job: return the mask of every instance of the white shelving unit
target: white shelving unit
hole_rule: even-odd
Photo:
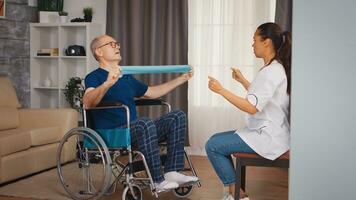
[[[30,23],[30,62],[31,108],[52,108],[69,107],[69,104],[66,102],[64,94],[64,89],[67,82],[71,77],[79,77],[83,78],[91,71],[97,67],[97,63],[91,54],[90,45],[91,40],[100,35],[104,34],[101,24],[95,23],[60,23],[56,24],[50,23]],[[70,45],[80,45],[84,47],[86,52],[86,56],[65,56],[65,49]],[[49,49],[52,48],[59,48],[59,56],[37,56],[37,50],[42,49]],[[51,85],[49,86],[44,83],[46,79],[51,79]]]

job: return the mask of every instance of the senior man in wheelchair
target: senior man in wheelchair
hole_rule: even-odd
[[[159,118],[154,120],[147,118],[137,118],[134,98],[156,99],[166,94],[178,86],[189,80],[193,75],[193,71],[183,74],[175,79],[156,86],[149,86],[137,80],[131,75],[121,75],[119,64],[121,60],[120,49],[120,44],[113,38],[107,35],[103,35],[94,39],[91,44],[91,50],[95,58],[99,63],[99,67],[86,76],[85,81],[86,90],[83,97],[83,102],[85,107],[95,107],[101,102],[120,102],[126,104],[130,110],[130,128],[132,145],[142,152],[146,159],[156,187],[157,191],[163,191],[176,188],[185,183],[198,181],[198,177],[185,175],[178,172],[184,168],[184,147],[186,136],[187,123],[186,114],[180,110],[167,113]],[[96,110],[93,118],[95,128],[108,129],[124,126],[126,121],[126,115],[124,111],[119,109],[111,110]],[[162,172],[158,141],[166,137],[167,147],[167,157],[164,168],[164,175]]]

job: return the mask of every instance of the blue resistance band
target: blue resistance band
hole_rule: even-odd
[[[148,74],[167,73],[186,73],[190,71],[190,67],[187,65],[159,65],[155,66],[120,66],[121,68],[121,73],[125,75],[126,74]]]

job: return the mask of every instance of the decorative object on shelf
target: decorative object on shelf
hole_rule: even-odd
[[[52,79],[51,81],[50,77],[47,76],[44,80],[43,82],[43,86],[46,87],[51,87],[52,83]]]
[[[79,111],[82,104],[82,99],[84,92],[84,86],[81,84],[82,80],[80,77],[72,77],[67,83],[65,87],[64,94],[67,102],[70,104],[71,108],[75,109]]]
[[[85,50],[83,46],[77,45],[72,45],[68,46],[68,47],[65,52],[66,54],[66,56],[86,56]]]
[[[5,0],[0,0],[0,18],[4,18],[5,16]]]
[[[75,19],[71,19],[70,22],[85,22],[85,19],[83,18],[73,18]]]
[[[59,22],[59,18],[58,13],[59,11],[63,11],[63,6],[64,0],[38,0],[39,21],[41,23],[55,23]]]
[[[59,56],[59,48],[53,48],[45,49],[46,48],[37,50],[37,56]]]
[[[59,11],[63,11],[63,8],[64,0],[38,0],[38,11],[54,11],[58,12]]]
[[[67,19],[68,13],[63,11],[59,11],[58,13],[60,18],[60,22],[63,23],[67,23]]]
[[[91,22],[92,20],[93,12],[93,8],[91,7],[87,7],[83,9],[84,16],[85,22]]]

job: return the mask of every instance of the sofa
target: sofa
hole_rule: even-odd
[[[14,180],[56,166],[56,157],[57,149],[60,140],[67,131],[77,126],[78,122],[78,115],[76,110],[67,108],[54,109],[21,109],[16,93],[9,78],[5,76],[0,76],[0,165],[0,184]],[[72,146],[67,148],[64,152],[63,163],[72,160],[76,148]]]

